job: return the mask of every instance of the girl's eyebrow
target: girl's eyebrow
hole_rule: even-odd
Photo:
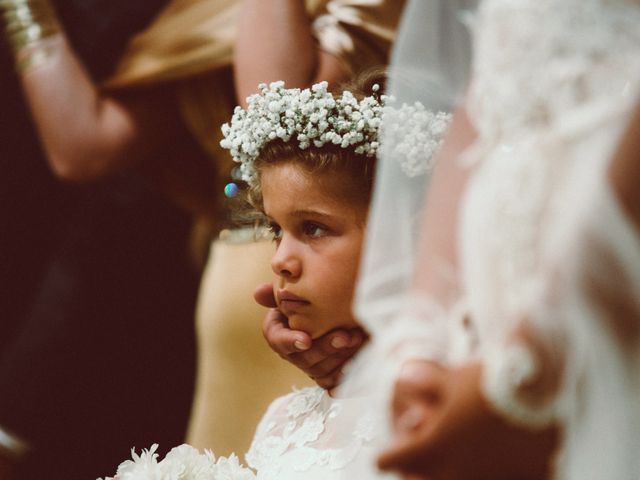
[[[290,212],[288,214],[294,217],[314,217],[328,220],[334,218],[335,218],[335,214],[327,213],[319,210],[305,209],[298,209]],[[265,211],[263,213],[266,220],[270,222],[277,222],[269,213]]]
[[[299,210],[293,210],[292,215],[300,217],[303,216],[313,216],[325,218],[330,218],[334,216],[331,214],[316,210],[308,210],[303,209]]]

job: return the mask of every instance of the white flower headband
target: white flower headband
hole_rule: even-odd
[[[230,123],[222,125],[223,138],[219,145],[229,150],[235,162],[240,163],[240,177],[252,186],[258,180],[254,164],[264,146],[270,142],[280,138],[283,142],[296,141],[301,149],[312,147],[320,148],[328,144],[352,149],[357,154],[370,157],[377,154],[383,117],[394,120],[394,126],[385,130],[385,139],[388,131],[393,140],[392,154],[399,154],[402,168],[410,177],[425,172],[433,155],[439,146],[450,121],[450,115],[441,112],[434,114],[418,103],[397,108],[384,105],[394,100],[386,95],[368,96],[358,101],[350,91],[344,91],[338,98],[328,91],[328,82],[321,82],[308,89],[286,89],[282,80],[268,85],[262,83],[259,87],[261,93],[247,97],[248,108],[236,107]],[[380,86],[374,85],[372,91],[377,92]]]

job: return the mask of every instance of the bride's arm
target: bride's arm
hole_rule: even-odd
[[[312,26],[303,0],[245,0],[241,11],[235,48],[235,84],[238,98],[242,103],[248,95],[256,92],[258,84],[284,79],[288,87],[305,87],[322,80],[337,82],[346,79],[347,73],[338,58],[320,50],[312,34]]]
[[[147,154],[156,147],[157,139],[168,137],[172,128],[167,119],[166,109],[168,103],[162,96],[148,91],[131,95],[126,98],[117,98],[102,92],[90,76],[73,50],[48,0],[30,0],[27,4],[36,20],[30,23],[35,28],[47,25],[47,33],[31,42],[20,42],[20,38],[10,33],[15,26],[12,22],[11,15],[22,3],[9,0],[2,5],[5,16],[5,27],[13,44],[17,64],[22,66],[19,73],[24,92],[51,167],[61,178],[77,181],[83,181],[106,175],[129,165]]]
[[[454,114],[452,123],[437,158],[433,174],[426,196],[425,208],[422,215],[421,247],[418,258],[418,266],[415,270],[413,288],[421,294],[426,294],[437,300],[444,306],[450,301],[452,284],[449,275],[455,275],[458,263],[457,254],[457,229],[459,210],[462,194],[470,173],[470,169],[461,164],[460,155],[476,139],[476,132],[463,107],[459,107]]]

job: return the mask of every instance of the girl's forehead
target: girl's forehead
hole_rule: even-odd
[[[261,183],[263,194],[283,188],[289,188],[299,189],[299,193],[303,196],[315,194],[333,198],[341,203],[345,201],[352,202],[358,189],[354,184],[353,175],[346,170],[336,169],[315,169],[295,161],[287,161],[269,165],[261,171]]]
[[[310,171],[297,163],[286,163],[270,165],[261,173],[261,182],[264,206],[269,215],[269,210],[275,210],[286,205],[290,208],[308,208],[319,207],[335,209],[362,209],[366,211],[366,202],[354,202],[349,174],[345,172],[333,171]]]
[[[286,193],[296,195],[301,202],[305,199],[319,196],[324,197],[333,197],[339,190],[336,185],[344,183],[343,174],[337,174],[333,175],[329,172],[317,171],[311,171],[307,168],[301,165],[291,162],[270,165],[261,172],[261,185],[264,197],[268,197],[281,196]]]

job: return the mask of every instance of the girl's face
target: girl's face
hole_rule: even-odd
[[[274,291],[279,310],[288,317],[290,327],[307,332],[313,339],[339,327],[351,327],[357,325],[351,310],[351,305],[358,268],[367,212],[367,203],[349,201],[349,175],[337,173],[309,173],[292,163],[282,163],[265,167],[261,173],[262,192],[264,209],[276,239],[276,251],[270,263],[276,276]]]

